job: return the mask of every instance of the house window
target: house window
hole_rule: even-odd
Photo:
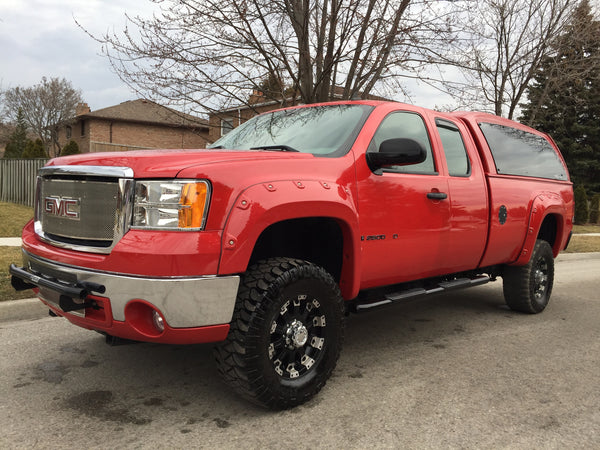
[[[72,135],[72,130],[71,126],[66,126],[66,139],[71,139]]]
[[[222,119],[221,122],[221,136],[223,136],[232,131],[234,127],[233,122],[233,118],[228,118],[230,119]]]
[[[85,121],[81,121],[81,135],[82,137],[85,136]]]

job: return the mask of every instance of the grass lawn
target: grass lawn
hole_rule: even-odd
[[[587,233],[600,233],[600,225],[589,225],[575,225],[573,229],[573,235],[572,237],[566,253],[593,252],[600,252],[600,236],[578,236],[578,234]]]
[[[8,271],[8,267],[12,263],[20,267],[22,266],[21,247],[14,247],[0,246],[0,301],[12,300],[35,297],[34,291],[30,290],[16,292],[12,287],[10,283],[10,275]]]
[[[33,216],[33,208],[17,204],[0,202],[0,237],[21,237],[21,231],[24,226]]]
[[[573,253],[596,252],[600,252],[600,236],[579,236],[576,234],[574,234],[565,253]]]
[[[16,247],[0,246],[0,301],[11,300],[36,297],[32,290],[17,292],[13,289],[10,283],[10,276],[8,272],[8,268],[11,263],[22,267],[21,247]],[[0,202],[0,237],[20,237],[22,228],[33,216],[33,209],[29,207],[17,204]]]
[[[586,233],[600,233],[600,224],[594,225],[589,224],[587,225],[574,225],[573,229],[573,233],[575,234]]]

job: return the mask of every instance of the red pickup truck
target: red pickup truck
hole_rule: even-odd
[[[572,228],[573,194],[565,162],[550,137],[512,121],[481,113],[442,113],[395,102],[349,101],[287,108],[257,116],[222,137],[208,149],[189,151],[139,151],[77,155],[54,159],[38,173],[35,218],[23,228],[23,267],[10,266],[16,289],[35,288],[50,311],[82,327],[101,332],[111,341],[119,339],[177,344],[217,342],[215,353],[222,376],[242,395],[256,403],[277,409],[300,405],[318,392],[332,373],[342,346],[345,314],[451,289],[482,284],[502,276],[505,300],[513,310],[536,314],[546,308],[553,286],[554,258],[567,246]]]

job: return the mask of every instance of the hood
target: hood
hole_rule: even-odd
[[[246,161],[269,160],[301,160],[314,158],[312,154],[257,150],[239,151],[203,149],[199,150],[141,150],[122,152],[91,153],[61,157],[51,160],[47,165],[81,165],[127,167],[133,169],[135,178],[175,178],[178,173],[187,168],[212,164]]]

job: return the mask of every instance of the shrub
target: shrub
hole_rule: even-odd
[[[22,158],[28,141],[27,136],[27,127],[22,109],[19,108],[17,116],[17,123],[14,130],[11,134],[5,148],[4,158]]]
[[[60,156],[65,156],[69,155],[80,154],[81,153],[79,149],[78,145],[75,141],[71,140],[70,142],[63,147],[61,151]]]
[[[11,158],[18,158],[22,157],[22,153],[20,153],[18,148],[16,144],[11,141],[9,141],[6,143],[4,155],[3,157],[8,159]]]
[[[576,188],[574,192],[575,210],[575,215],[574,220],[575,224],[583,224],[587,223],[589,211],[587,195],[584,187],[585,186],[581,185]]]
[[[47,155],[45,151],[44,146],[40,138],[33,141],[29,140],[26,145],[25,149],[22,156],[24,158],[47,158]]]
[[[592,197],[590,211],[589,219],[590,223],[594,224],[598,224],[600,216],[600,194],[597,194]]]

